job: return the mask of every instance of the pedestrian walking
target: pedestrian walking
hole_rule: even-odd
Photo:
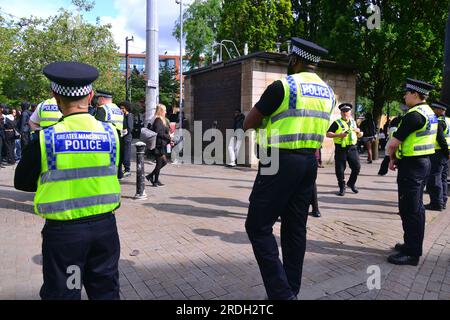
[[[122,164],[124,168],[124,172],[123,176],[127,177],[131,175],[131,154],[132,140],[133,138],[132,133],[134,129],[134,119],[133,114],[129,111],[131,111],[131,107],[130,103],[125,101],[120,103],[119,106],[121,110],[124,115],[123,130],[123,137],[121,137],[123,148],[123,163],[119,164],[119,171],[122,171]]]
[[[360,125],[360,129],[363,133],[363,135],[361,139],[367,152],[367,163],[371,164],[373,162],[372,149],[373,142],[376,138],[377,132],[377,128],[373,119],[373,117],[371,113],[366,113],[365,118],[361,123]]]
[[[146,176],[146,179],[151,182],[154,187],[160,187],[165,185],[159,179],[161,169],[166,166],[168,162],[167,155],[167,146],[171,141],[169,130],[169,125],[166,119],[166,107],[162,104],[158,104],[156,108],[155,116],[150,125],[150,122],[147,128],[157,133],[156,140],[156,146],[154,150],[154,154],[156,159],[156,164],[154,169],[151,173]]]
[[[242,113],[240,108],[234,110],[233,127],[234,132],[229,142],[228,149],[229,157],[229,161],[227,165],[229,167],[236,167],[236,161],[238,158],[241,145],[245,135],[243,129],[243,125],[245,117]]]

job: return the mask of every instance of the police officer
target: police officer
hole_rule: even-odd
[[[55,98],[53,97],[42,102],[37,106],[35,110],[30,117],[29,124],[32,131],[37,131],[48,127],[55,124],[62,118],[62,114],[58,106]]]
[[[389,166],[390,170],[398,170],[397,182],[398,186],[399,210],[404,232],[404,244],[395,244],[395,250],[399,252],[388,256],[388,262],[399,265],[417,265],[422,254],[422,249],[425,227],[425,209],[423,203],[423,191],[430,172],[431,166],[429,156],[435,153],[435,146],[437,127],[437,118],[433,111],[426,103],[426,98],[434,86],[423,81],[407,78],[404,99],[409,109],[402,119],[397,130],[393,135],[388,150],[391,160]]]
[[[120,108],[115,104],[113,102],[113,94],[104,90],[97,90],[96,93],[97,103],[97,107],[95,111],[95,118],[100,121],[108,122],[114,125],[119,135],[120,139],[120,147],[122,151],[124,148],[124,142],[123,137],[127,134],[124,130],[124,115]],[[118,178],[121,179],[123,178],[124,174],[122,170],[122,163],[120,163],[118,171]]]
[[[111,124],[98,121],[88,113],[88,104],[93,97],[92,84],[98,77],[98,70],[90,65],[74,62],[55,62],[45,67],[43,73],[50,80],[54,96],[64,116],[58,123],[40,131],[38,139],[30,143],[16,169],[14,182],[15,188],[23,191],[36,192],[34,203],[35,213],[46,220],[42,233],[43,276],[44,280],[40,293],[41,299],[81,299],[81,289],[75,286],[77,277],[84,286],[90,299],[119,299],[119,281],[118,264],[120,253],[120,245],[114,212],[120,205],[120,186],[116,175],[118,166],[119,138],[115,129]]]
[[[335,172],[339,187],[338,196],[344,196],[346,191],[345,177],[344,174],[346,167],[346,163],[348,162],[351,172],[347,185],[354,193],[358,193],[359,191],[356,187],[357,178],[361,168],[359,156],[357,149],[357,140],[363,133],[361,132],[351,114],[352,106],[350,103],[343,103],[338,106],[341,112],[341,118],[335,120],[328,130],[326,137],[333,138],[335,146]]]
[[[313,43],[299,38],[292,38],[293,51],[289,57],[288,76],[271,84],[265,91],[260,99],[248,114],[244,122],[244,130],[261,128],[264,123],[265,128],[260,136],[260,148],[267,148],[266,152],[274,159],[273,154],[279,153],[278,173],[271,175],[264,174],[264,164],[260,161],[258,173],[251,194],[247,220],[245,226],[255,254],[269,299],[284,300],[292,300],[297,298],[301,284],[302,269],[306,243],[306,227],[308,210],[317,174],[317,161],[314,154],[321,146],[328,126],[335,99],[333,90],[314,72],[320,59],[328,51]],[[272,231],[272,227],[281,215],[281,240],[283,263],[279,259],[278,246]]]
[[[447,196],[446,198],[447,188],[447,175],[449,155],[450,135],[450,120],[444,116],[448,106],[444,103],[440,102],[436,102],[431,105],[431,107],[438,118],[438,127],[435,145],[435,154],[430,155],[431,165],[431,171],[426,188],[430,197],[430,204],[425,205],[425,210],[442,211],[446,206]]]

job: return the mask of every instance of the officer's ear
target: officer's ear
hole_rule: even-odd
[[[52,95],[55,99],[57,103],[58,107],[59,106],[61,105],[61,101],[60,96],[53,91],[52,90]]]
[[[93,99],[95,94],[94,95],[94,91],[91,91],[88,96],[88,103],[90,106]]]

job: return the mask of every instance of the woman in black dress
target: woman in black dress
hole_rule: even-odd
[[[165,186],[159,179],[160,171],[168,162],[166,152],[167,154],[167,145],[170,143],[171,139],[169,132],[169,127],[165,118],[166,114],[166,108],[163,104],[157,104],[155,116],[152,126],[150,123],[148,126],[149,129],[157,133],[156,142],[156,146],[154,152],[156,159],[156,165],[154,169],[150,174],[146,176],[146,179],[151,182],[154,187],[161,186]]]

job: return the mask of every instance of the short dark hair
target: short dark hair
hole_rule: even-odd
[[[131,111],[131,105],[128,101],[124,101],[119,103],[119,107],[123,107],[122,106],[129,112]]]
[[[73,96],[75,97],[69,96],[63,96],[58,94],[54,92],[52,92],[56,95],[65,103],[71,103],[73,102],[82,100],[89,96],[89,94],[82,96]]]
[[[426,95],[417,91],[413,90],[406,90],[409,91],[411,93],[417,93],[420,99],[422,100],[426,100],[428,97],[428,95]]]

